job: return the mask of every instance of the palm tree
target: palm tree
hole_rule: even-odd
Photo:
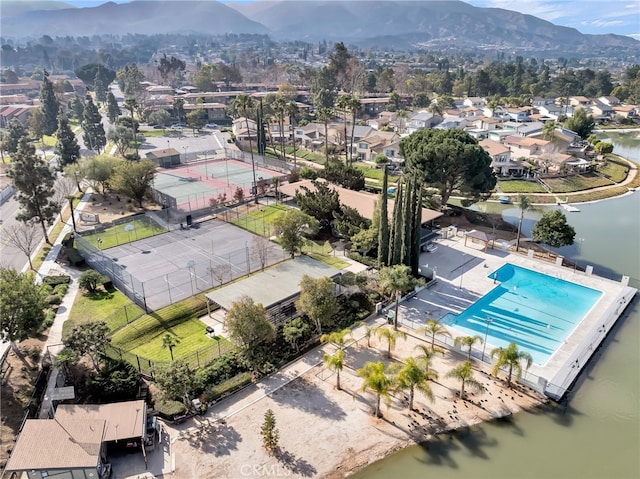
[[[350,142],[350,163],[354,162],[353,161],[353,146],[357,114],[360,109],[362,105],[360,99],[354,96],[350,100],[348,106],[349,111],[350,110],[351,114],[352,128]]]
[[[478,342],[483,343],[483,339],[480,336],[477,335],[473,336],[459,336],[454,339],[454,346],[462,346],[468,348],[468,356],[467,358],[470,362],[471,358],[471,352],[474,345]]]
[[[491,351],[491,358],[497,355],[497,361],[494,365],[492,371],[493,377],[497,376],[499,369],[504,366],[508,366],[507,383],[510,389],[512,385],[511,381],[513,372],[515,371],[517,381],[520,378],[522,373],[522,368],[521,363],[523,359],[526,365],[524,369],[528,369],[531,365],[533,361],[532,357],[528,352],[518,350],[517,344],[515,342],[511,342],[507,348],[498,347]]]
[[[345,164],[348,159],[348,152],[346,151],[347,143],[347,126],[348,114],[352,98],[350,95],[342,94],[344,95],[340,95],[336,101],[336,109],[337,109],[343,112],[344,124],[344,137],[345,159]]]
[[[425,327],[417,328],[416,332],[420,333],[431,334],[431,348],[433,352],[435,349],[435,335],[445,336],[451,338],[451,335],[445,326],[440,324],[441,318],[436,320],[427,320]]]
[[[533,209],[532,203],[529,197],[525,195],[520,195],[518,201],[518,207],[520,211],[518,226],[516,242],[516,252],[520,251],[519,250],[519,244],[521,235],[522,225],[524,217],[525,211]]]
[[[278,123],[281,147],[282,160],[286,161],[285,143],[284,130],[284,119],[287,112],[287,102],[284,97],[278,95],[271,105],[272,109],[276,115]]]
[[[430,371],[431,363],[433,355],[434,355],[434,351],[426,346],[421,344],[415,346],[414,350],[417,350],[423,353],[416,357],[416,358],[422,365],[425,371]],[[437,374],[434,370],[435,375],[434,379],[437,379]]]
[[[162,341],[162,347],[163,349],[168,348],[170,352],[171,357],[171,361],[174,361],[173,350],[173,349],[176,345],[180,343],[179,339],[172,335],[168,333],[163,336]]]
[[[256,205],[258,203],[257,190],[256,175],[251,136],[249,125],[248,110],[254,107],[253,99],[248,94],[240,94],[232,101],[234,109],[242,111],[245,120],[250,152],[253,176],[253,188],[255,188],[254,196]]]
[[[469,386],[470,389],[479,390],[477,391],[484,389],[481,383],[473,378],[473,372],[470,360],[465,362],[453,369],[447,373],[446,377],[454,378],[462,382],[461,383],[460,398],[464,398],[465,386]]]
[[[325,107],[320,107],[316,112],[316,118],[321,121],[324,125],[324,132],[325,154],[325,167],[328,163],[329,158],[328,147],[328,124],[331,120],[333,116],[333,109]]]
[[[390,406],[390,394],[394,387],[395,383],[394,377],[386,372],[383,362],[366,362],[364,366],[356,371],[357,375],[363,378],[363,382],[361,388],[362,391],[371,391],[376,395],[375,416],[381,418],[380,407],[380,401],[383,397],[386,405]]]
[[[292,130],[293,153],[294,159],[294,168],[297,168],[296,142],[295,134],[294,121],[299,112],[298,104],[294,101],[289,101],[286,106],[287,114],[289,115],[290,123]]]
[[[400,134],[404,132],[405,126],[405,121],[408,117],[408,113],[406,110],[402,109],[396,113],[396,115],[399,120],[399,126],[398,131]]]
[[[346,346],[346,342],[348,338],[353,339],[352,334],[352,330],[349,328],[345,328],[345,329],[328,333],[321,335],[320,340],[322,343],[326,342],[330,342],[334,344],[339,350],[344,350]]]
[[[407,336],[403,331],[396,330],[392,330],[387,328],[380,328],[376,330],[376,334],[379,340],[385,340],[387,343],[387,358],[391,359],[391,350],[395,348],[398,337],[403,338],[401,339],[406,340]]]
[[[410,357],[406,359],[405,363],[397,373],[396,378],[397,388],[409,390],[409,410],[413,410],[414,393],[416,389],[422,392],[429,400],[433,402],[434,396],[428,381],[438,378],[436,371],[431,371],[421,368],[418,362],[415,358]]]
[[[340,372],[343,368],[344,364],[344,350],[337,350],[333,355],[325,354],[323,357],[323,361],[329,369],[336,372],[336,388],[341,391],[340,378]]]
[[[415,283],[415,281],[411,274],[411,270],[409,266],[403,265],[396,265],[392,266],[384,267],[379,271],[379,285],[384,292],[392,292],[395,296],[395,306],[394,329],[397,329],[398,313],[399,301],[402,292],[410,289]]]

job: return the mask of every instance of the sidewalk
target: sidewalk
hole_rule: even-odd
[[[57,263],[57,258],[62,249],[62,241],[67,234],[73,231],[73,224],[70,216],[58,237],[54,240],[54,244],[37,273],[37,281],[48,275],[68,275],[72,278],[68,289],[58,310],[43,347],[43,353],[47,352],[54,358],[62,349],[62,332],[63,324],[67,320],[79,289],[78,282],[81,272],[76,269],[65,267]],[[57,387],[58,369],[54,362],[49,378],[44,400],[40,408],[39,419],[52,417],[53,409],[51,394],[53,389]],[[87,189],[74,212],[81,211],[87,203],[91,195],[91,189]]]

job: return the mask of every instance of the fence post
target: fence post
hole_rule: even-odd
[[[196,351],[196,358],[198,366],[198,368],[200,367],[199,356],[199,351]]]
[[[139,371],[140,373],[142,372],[141,369],[140,359],[138,355],[135,355],[136,357],[137,362]]]

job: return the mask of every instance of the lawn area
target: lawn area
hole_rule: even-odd
[[[365,178],[369,178],[381,181],[383,180],[384,170],[375,168],[363,163],[354,163],[353,166],[357,169],[363,172]],[[389,174],[388,179],[388,183],[394,183],[398,181],[399,177],[394,175]]]
[[[597,171],[604,176],[608,178],[615,183],[619,183],[625,180],[629,172],[629,166],[626,162],[610,158],[609,159],[606,164],[598,168]]]
[[[302,252],[316,260],[338,269],[342,269],[348,267],[349,263],[333,255],[333,250],[329,242],[330,241],[317,241],[307,239],[306,238],[302,247]]]
[[[105,321],[112,331],[137,318],[143,314],[143,310],[136,305],[132,303],[130,299],[111,286],[108,290],[100,290],[95,293],[88,294],[81,290],[77,295],[69,315],[69,319],[63,324],[63,338],[76,326],[84,323],[96,321]]]
[[[101,249],[106,249],[140,239],[166,232],[166,229],[147,216],[140,215],[133,218],[125,224],[115,225],[107,228],[103,231],[82,237],[87,240],[98,248],[98,238],[102,241],[100,245]],[[130,226],[134,227],[129,232],[126,228]]]
[[[54,147],[57,141],[57,140],[56,136],[52,135],[51,136],[47,135],[46,134],[43,138],[44,145],[48,147]]]
[[[249,213],[231,221],[231,223],[255,234],[256,234],[268,237],[272,236],[272,223],[275,218],[288,209],[286,206],[280,205],[269,205],[254,209]]]
[[[547,193],[543,186],[536,182],[531,181],[517,180],[511,180],[509,181],[499,181],[498,184],[501,192],[506,193]]]
[[[581,191],[602,186],[609,186],[613,184],[611,180],[592,174],[588,175],[580,175],[561,178],[549,178],[544,180],[546,184],[550,187],[553,193],[563,193]]]

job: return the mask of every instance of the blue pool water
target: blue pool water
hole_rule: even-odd
[[[603,294],[599,291],[507,263],[487,277],[495,280],[497,286],[460,314],[448,314],[443,317],[442,324],[453,327],[467,335],[479,335],[484,340],[487,333],[487,343],[495,347],[506,347],[511,342],[516,342],[519,349],[530,353],[535,363],[543,365]]]

